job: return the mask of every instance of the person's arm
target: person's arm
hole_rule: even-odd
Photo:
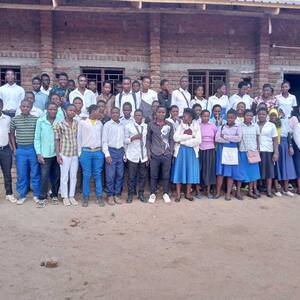
[[[228,143],[229,141],[224,138],[222,133],[223,125],[222,126],[218,128],[215,138],[215,141],[218,143]]]
[[[55,146],[57,161],[59,164],[63,164],[63,160],[60,153],[61,153],[60,143],[61,131],[60,126],[61,125],[57,124],[54,126],[55,142]]]
[[[78,152],[78,156],[82,155],[81,154],[82,144],[82,121],[79,121],[78,125],[77,136],[77,140]]]
[[[234,135],[226,135],[225,133],[224,138],[225,139],[228,141],[236,143],[240,142],[242,138],[242,130],[240,126],[239,126],[235,127],[235,129],[236,131]]]
[[[115,107],[119,108],[120,109],[121,109],[119,105],[119,100],[120,94],[117,94],[115,98]]]
[[[10,128],[9,139],[12,151],[15,156],[16,153],[16,138],[15,134],[16,126],[14,120],[15,119],[12,119],[10,124]]]
[[[151,150],[152,136],[151,123],[149,123],[147,132],[146,143],[146,147],[149,161],[150,159],[151,161]]]
[[[35,132],[34,145],[35,150],[37,155],[38,160],[40,164],[45,164],[44,158],[41,153],[41,122],[37,121]]]
[[[105,155],[106,162],[109,164],[113,163],[109,152],[108,146],[109,132],[109,127],[108,129],[109,123],[106,123],[103,128],[102,145],[103,151]]]
[[[173,91],[171,97],[171,107],[173,105],[177,105],[177,102],[176,91]]]
[[[177,143],[183,143],[191,138],[191,135],[184,134],[182,131],[182,126],[178,126],[178,127],[175,132],[173,136],[174,141]],[[172,128],[173,130],[173,125]]]
[[[174,140],[174,129],[172,125],[170,125],[170,129],[169,138],[170,151],[172,154],[173,155],[175,143]]]
[[[294,155],[294,151],[292,141],[292,134],[290,133],[288,133],[288,153],[291,157],[292,156]]]
[[[195,128],[197,129],[193,130],[193,135],[188,137],[190,138],[189,139],[181,143],[182,144],[188,147],[195,147],[201,143],[201,133],[200,128]]]
[[[274,150],[272,158],[273,162],[276,162],[277,161],[279,156],[278,147],[278,135],[277,130],[274,124],[273,125],[272,136],[273,148]]]

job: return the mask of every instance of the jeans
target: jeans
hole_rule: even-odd
[[[75,196],[75,192],[77,180],[78,160],[78,156],[75,156],[69,157],[61,155],[63,162],[64,163],[60,165],[61,176],[60,174],[60,184],[61,194],[62,198],[72,198]],[[69,183],[69,191],[68,188],[68,181]],[[70,178],[70,183],[69,181]]]
[[[83,185],[82,192],[84,197],[89,197],[90,193],[90,179],[92,174],[93,174],[95,185],[95,189],[96,197],[98,197],[102,195],[102,173],[104,161],[104,155],[102,151],[90,151],[86,150],[83,148],[79,159],[82,168],[83,180]]]
[[[112,163],[110,164],[106,164],[106,177],[107,195],[110,196],[117,195],[121,195],[123,183],[124,181],[124,160],[123,162],[124,154],[124,148],[118,149],[113,148],[109,148],[109,152],[112,159]]]
[[[11,175],[12,161],[12,152],[9,146],[8,145],[1,149],[0,150],[0,164],[2,171],[4,179],[4,183],[6,194],[7,195],[11,195],[13,194],[12,189],[12,179]]]
[[[60,168],[58,163],[56,157],[52,157],[50,158],[44,158],[45,162],[45,164],[41,164],[41,190],[39,199],[42,200],[47,199],[48,191],[48,186],[49,180],[50,178],[51,186],[51,198],[58,197],[58,193],[60,181]]]
[[[128,160],[128,194],[132,196],[135,192],[137,182],[138,183],[139,193],[143,193],[144,192],[146,176],[147,176],[147,171],[146,162],[142,163],[141,162],[137,163],[132,162]]]
[[[31,179],[31,183],[33,191],[33,195],[36,197],[40,197],[40,167],[37,158],[35,150],[33,145],[27,145],[25,146],[21,145],[17,145],[16,156],[17,181],[17,190],[20,198],[25,198],[30,186],[30,177]],[[27,175],[30,174],[30,176]]]

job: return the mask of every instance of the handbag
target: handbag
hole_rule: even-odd
[[[234,148],[223,146],[222,153],[222,159],[221,163],[225,165],[238,165],[238,149],[236,148]]]
[[[260,155],[258,150],[253,151],[249,150],[248,152],[247,150],[247,156],[249,164],[259,163],[261,160]]]

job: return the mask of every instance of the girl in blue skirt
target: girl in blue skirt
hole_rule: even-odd
[[[201,133],[200,128],[198,124],[193,123],[194,113],[192,109],[186,108],[183,114],[183,119],[181,123],[177,129],[174,135],[174,140],[176,143],[174,152],[175,160],[173,170],[172,178],[172,182],[176,184],[176,190],[177,194],[175,200],[177,202],[179,202],[181,197],[181,185],[186,183],[186,199],[193,201],[193,198],[191,194],[191,184],[200,184],[200,176],[198,156],[199,149],[199,145],[201,142]]]

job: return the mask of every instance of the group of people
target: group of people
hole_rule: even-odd
[[[78,205],[75,195],[79,188],[82,192],[82,206],[88,207],[91,191],[91,178],[94,179],[95,201],[99,206],[121,204],[125,178],[127,179],[127,203],[131,203],[136,195],[141,202],[155,203],[159,184],[163,190],[162,197],[165,203],[171,203],[170,189],[175,191],[175,203],[183,197],[191,201],[205,197],[217,200],[225,191],[225,200],[230,200],[233,193],[237,199],[242,200],[244,189],[250,198],[257,199],[263,191],[269,197],[286,195],[294,196],[290,189],[290,181],[295,181],[298,195],[300,191],[300,145],[294,139],[299,136],[299,110],[295,96],[289,93],[290,84],[283,81],[281,94],[275,96],[271,84],[264,84],[261,95],[253,99],[251,95],[251,82],[241,81],[238,85],[238,92],[228,98],[225,82],[215,81],[215,94],[205,100],[203,86],[196,87],[193,98],[188,90],[189,84],[187,75],[180,78],[179,88],[171,92],[168,79],[161,80],[161,88],[158,93],[151,88],[151,77],[145,76],[139,81],[124,77],[122,82],[115,85],[116,91],[112,91],[112,82],[104,81],[99,95],[95,81],[88,82],[86,75],[79,75],[77,85],[64,73],[59,73],[57,86],[50,88],[50,78],[46,73],[32,79],[32,91],[27,92],[15,82],[15,73],[9,69],[6,73],[6,84],[0,87],[0,162],[4,180],[6,199],[13,203],[23,204],[30,189],[39,208],[45,207],[50,197],[52,204],[59,204],[59,193],[65,206]],[[17,175],[16,190],[18,194],[17,200],[13,195],[11,171],[14,155]],[[150,197],[145,197],[145,187],[149,181]],[[226,184],[222,183],[226,176]]]

